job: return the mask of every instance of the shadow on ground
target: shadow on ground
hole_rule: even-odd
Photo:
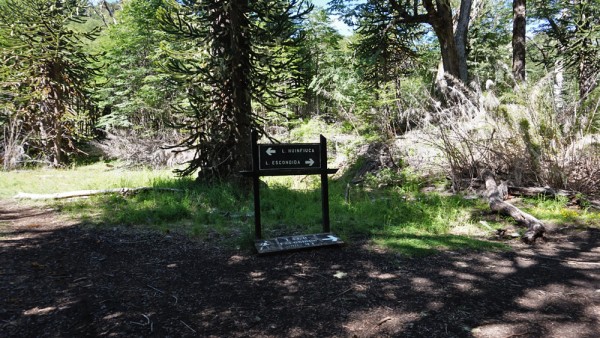
[[[343,247],[259,257],[253,254],[227,251],[174,234],[164,234],[117,229],[91,230],[79,225],[66,226],[7,222],[0,226],[0,336],[41,337],[127,336],[278,337],[383,337],[595,337],[600,330],[600,231],[591,229],[556,236],[554,241],[531,247],[518,245],[513,252],[480,253],[474,252],[445,252],[423,258],[409,258],[376,250],[364,244],[356,243]],[[0,215],[8,215],[8,210],[0,210]]]

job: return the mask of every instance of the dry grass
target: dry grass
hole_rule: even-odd
[[[527,88],[522,88],[516,96],[509,98],[498,98],[491,92],[483,92],[478,89],[466,88],[453,89],[445,104],[431,98],[428,107],[432,113],[421,123],[420,132],[425,134],[425,142],[443,154],[443,165],[457,186],[461,186],[460,182],[477,177],[483,168],[492,169],[497,175],[515,185],[548,186],[591,194],[600,193],[600,137],[590,125],[596,113],[598,104],[587,104],[588,110],[582,109],[580,102],[563,104],[559,110],[553,103],[551,82],[547,77]]]

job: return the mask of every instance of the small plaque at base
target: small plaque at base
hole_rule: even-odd
[[[319,234],[298,235],[277,237],[272,239],[263,239],[255,240],[255,246],[258,254],[262,254],[280,252],[306,249],[318,247],[340,245],[345,243],[336,235],[329,233],[321,233]]]

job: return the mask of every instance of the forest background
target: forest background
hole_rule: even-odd
[[[378,187],[406,182],[407,171],[429,180],[447,177],[454,192],[472,188],[484,168],[515,186],[549,187],[592,196],[600,192],[599,106],[600,102],[600,4],[594,1],[461,0],[385,1],[380,0],[319,2],[320,8],[301,0],[248,0],[172,1],[166,0],[86,1],[0,0],[0,151],[4,170],[41,165],[59,167],[102,159],[119,159],[129,164],[174,167],[178,173],[205,182],[240,182],[239,171],[250,169],[250,131],[256,128],[267,141],[307,142],[324,133],[331,141],[332,165],[351,168],[347,184],[361,183],[367,177],[376,179]],[[354,30],[343,35],[332,26],[332,18],[343,21]]]

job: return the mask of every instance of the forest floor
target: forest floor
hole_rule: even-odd
[[[345,246],[266,256],[220,248],[218,243],[201,242],[181,235],[116,228],[98,229],[67,219],[52,209],[0,201],[0,337],[74,337],[97,336],[126,337],[513,337],[596,337],[600,329],[600,230],[591,228],[571,227],[553,230],[546,241],[532,246],[511,242],[512,250],[501,252],[441,252],[432,256],[412,258],[381,250],[365,241],[355,241]]]

